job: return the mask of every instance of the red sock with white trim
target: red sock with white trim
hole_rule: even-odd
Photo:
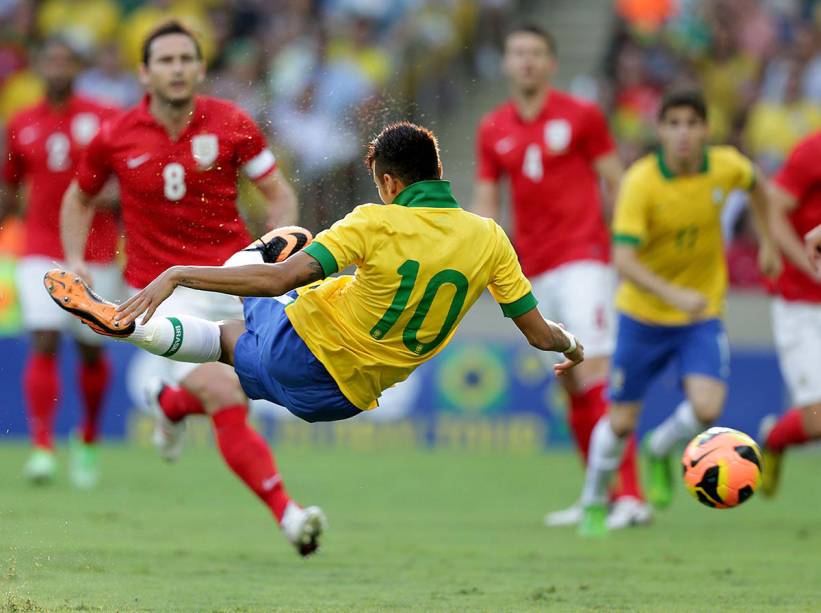
[[[799,408],[792,408],[783,415],[769,433],[765,443],[766,447],[778,453],[783,452],[786,448],[790,446],[802,444],[810,440],[805,430],[803,420],[803,411]]]
[[[26,365],[23,378],[23,385],[26,402],[32,441],[35,446],[49,450],[53,449],[53,438],[54,422],[60,387],[58,370],[57,355],[35,352],[30,355]]]
[[[110,364],[106,357],[102,356],[96,362],[90,363],[82,362],[79,369],[78,377],[83,400],[84,417],[81,432],[83,442],[87,444],[95,443],[98,437],[100,416],[103,402],[110,380]]]
[[[225,406],[211,416],[218,446],[226,463],[231,469],[257,496],[271,511],[279,523],[290,500],[276,466],[273,454],[262,436],[250,427],[247,420],[247,408],[243,405]]]

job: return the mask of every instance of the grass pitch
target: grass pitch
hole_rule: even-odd
[[[27,451],[21,444],[0,446],[0,611],[201,611],[212,612],[340,610],[509,611],[541,610],[680,611],[812,611],[821,606],[821,455],[812,452],[789,456],[781,496],[773,502],[755,498],[739,509],[719,511],[700,506],[681,488],[672,509],[658,516],[654,526],[622,532],[596,543],[578,539],[573,531],[543,528],[543,513],[575,499],[582,471],[570,453],[535,456],[408,451],[359,453],[335,449],[281,448],[277,458],[292,494],[302,502],[322,505],[332,525],[318,556],[302,561],[282,538],[264,507],[231,476],[213,449],[189,449],[178,466],[164,466],[149,449],[118,446],[102,448],[104,481],[89,494],[70,489],[64,471],[53,486],[34,488],[18,477]]]

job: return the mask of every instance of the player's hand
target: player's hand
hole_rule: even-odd
[[[576,337],[576,347],[572,351],[564,352],[565,360],[553,366],[554,374],[558,377],[563,376],[574,367],[584,360],[584,349],[582,344]],[[564,325],[560,324],[559,325],[564,329]]]
[[[760,243],[758,254],[758,265],[761,272],[765,277],[772,279],[778,277],[781,273],[783,268],[783,264],[780,253],[774,242],[770,240],[765,240]]]
[[[65,266],[68,271],[81,277],[89,287],[93,288],[93,280],[89,268],[85,261],[81,260],[68,260]]]
[[[689,288],[677,287],[673,287],[666,300],[673,306],[693,317],[701,315],[706,309],[709,303],[706,297],[698,291]]]
[[[816,272],[816,279],[821,279],[821,225],[819,225],[805,235],[804,240],[807,255]]]
[[[161,304],[172,294],[177,285],[174,279],[175,275],[173,266],[162,273],[143,289],[117,307],[119,315],[115,321],[119,321],[127,326],[138,317],[145,313],[141,323],[147,323]]]

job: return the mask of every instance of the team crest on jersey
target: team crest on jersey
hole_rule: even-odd
[[[216,134],[201,134],[193,137],[191,142],[192,150],[192,156],[200,168],[207,169],[211,167],[217,158],[219,149],[218,138]]]
[[[716,206],[722,204],[725,198],[725,194],[723,189],[717,186],[713,191],[712,196],[713,202]]]
[[[79,113],[72,119],[71,126],[71,132],[73,140],[81,146],[85,146],[92,140],[99,130],[100,126],[100,121],[97,115],[90,113]]]
[[[550,152],[559,153],[565,150],[570,143],[572,131],[570,123],[566,120],[562,119],[557,119],[546,122],[544,130],[544,140]]]

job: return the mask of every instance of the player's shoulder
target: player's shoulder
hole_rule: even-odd
[[[716,161],[720,163],[727,163],[736,162],[740,160],[750,160],[734,146],[730,145],[712,145],[708,147],[709,162]]]
[[[235,119],[248,117],[248,114],[237,104],[229,100],[212,96],[204,95],[197,95],[197,105],[201,108],[203,112],[209,115],[214,115],[221,118],[223,121],[228,118]]]
[[[734,173],[741,169],[747,169],[752,167],[753,163],[748,157],[743,154],[735,147],[731,145],[713,145],[708,148],[708,165],[711,172],[719,174],[726,173]]]
[[[561,90],[553,89],[550,93],[549,102],[552,112],[562,115],[575,116],[582,118],[587,118],[591,115],[601,115],[602,113],[597,103],[591,100],[577,96]]]
[[[569,109],[578,109],[585,110],[593,108],[597,108],[595,104],[588,100],[559,89],[550,89],[550,103],[557,106]]]
[[[74,106],[78,112],[92,113],[104,118],[114,117],[120,113],[121,109],[113,106],[104,104],[92,98],[83,95],[75,94],[73,102]]]
[[[486,131],[497,129],[503,129],[510,125],[511,121],[515,120],[515,109],[512,101],[508,100],[503,103],[493,108],[482,116],[479,123],[479,130]]]
[[[794,148],[791,157],[811,157],[815,163],[817,160],[819,155],[821,155],[821,130],[818,130],[802,139]]]
[[[10,118],[7,125],[9,130],[12,131],[22,128],[31,123],[40,119],[46,110],[46,106],[45,102],[41,100],[33,104],[24,107],[15,112]]]
[[[656,177],[660,174],[660,169],[659,154],[656,152],[644,155],[629,166],[625,174],[625,178],[635,181],[636,179],[649,180]]]

